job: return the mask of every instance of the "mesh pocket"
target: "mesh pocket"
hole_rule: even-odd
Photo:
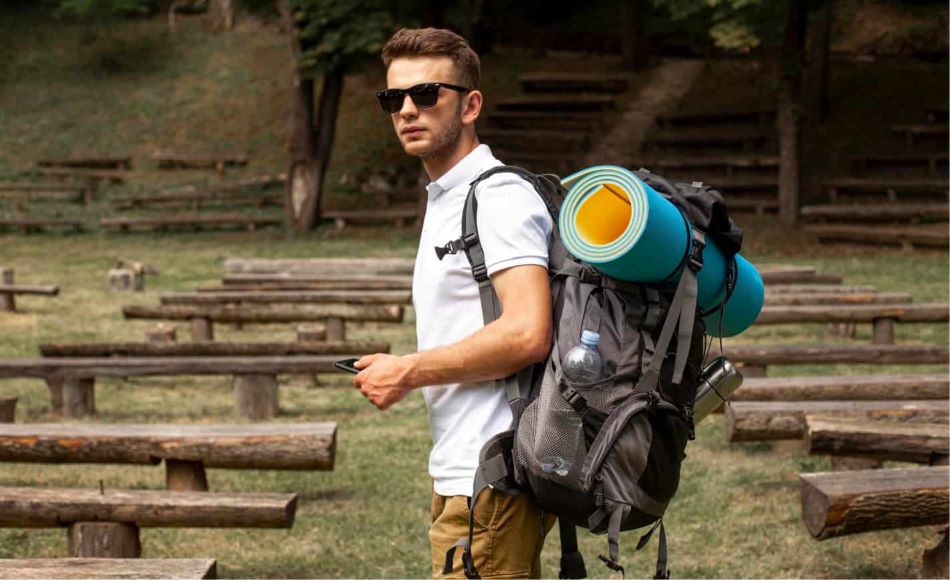
[[[549,373],[542,384],[540,396],[528,406],[521,418],[515,444],[518,463],[536,477],[552,481],[570,488],[582,490],[582,470],[586,452],[584,429],[580,416],[564,399]]]

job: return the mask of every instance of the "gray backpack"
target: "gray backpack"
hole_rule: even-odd
[[[531,183],[546,205],[555,225],[548,264],[553,302],[554,339],[548,359],[499,381],[506,389],[513,416],[512,427],[489,440],[481,451],[471,501],[471,514],[480,492],[488,487],[510,494],[530,493],[541,510],[558,516],[561,537],[561,578],[586,578],[584,561],[577,547],[575,526],[608,536],[608,556],[599,556],[609,568],[623,572],[618,557],[620,532],[653,525],[636,546],[639,551],[660,527],[656,577],[667,578],[665,530],[661,519],[677,489],[686,442],[694,438],[692,408],[704,355],[703,312],[696,312],[696,274],[701,267],[705,236],[713,236],[728,259],[740,250],[742,233],[728,217],[721,194],[699,184],[673,184],[642,169],[636,175],[675,204],[694,227],[694,240],[680,275],[659,284],[646,285],[613,279],[567,253],[557,230],[559,208],[566,192],[556,177],[536,175],[518,167],[502,166],[490,169],[471,182],[462,217],[462,237],[435,249],[440,259],[447,253],[466,252],[479,288],[485,325],[500,317],[501,310],[485,266],[484,254],[478,240],[476,188],[482,180],[501,172],[514,172]],[[605,378],[590,384],[576,384],[566,378],[560,369],[561,355],[578,343],[583,330],[598,331]],[[466,577],[479,578],[471,552],[474,523],[470,517],[469,533],[447,552],[443,574],[451,572],[456,550],[460,547]]]

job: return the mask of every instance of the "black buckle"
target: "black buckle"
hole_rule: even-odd
[[[446,254],[456,254],[460,249],[458,242],[461,240],[455,240],[448,242],[445,246],[441,247],[437,246],[434,248],[438,259],[441,261]]]
[[[568,386],[562,391],[563,396],[570,406],[582,417],[586,415],[587,409],[587,401],[578,391]]]
[[[581,282],[598,286],[602,285],[603,275],[592,267],[585,266],[579,271],[578,278]]]
[[[603,555],[599,555],[598,557],[607,567],[616,572],[620,572],[625,578],[625,574],[624,567],[618,563]]]
[[[484,264],[480,264],[472,267],[472,272],[474,277],[477,282],[482,282],[488,279],[487,270],[486,266]]]
[[[689,264],[694,271],[697,271],[701,269],[703,265],[703,259],[702,255],[705,247],[705,236],[700,232],[694,229],[693,232],[693,242],[690,249]]]

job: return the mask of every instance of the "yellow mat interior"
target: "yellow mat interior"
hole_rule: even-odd
[[[578,209],[575,218],[575,227],[578,235],[588,243],[596,245],[607,245],[621,236],[628,226],[632,214],[629,198],[614,184],[603,184],[599,189],[585,198]]]

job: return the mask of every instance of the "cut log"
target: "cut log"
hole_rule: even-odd
[[[158,169],[174,169],[178,168],[193,169],[214,169],[220,172],[226,167],[242,167],[248,165],[248,158],[246,154],[199,154],[169,151],[156,151],[149,157],[157,162]]]
[[[877,155],[859,156],[852,157],[852,164],[858,174],[865,174],[875,170],[887,171],[890,175],[896,169],[910,169],[923,168],[933,175],[937,175],[942,172],[945,176],[948,164],[948,154],[944,153],[928,154]]]
[[[334,276],[345,275],[363,276],[378,275],[412,275],[415,260],[403,258],[317,258],[293,259],[227,258],[224,263],[224,271],[229,274],[249,273],[254,274],[272,274],[285,273],[291,275],[305,275],[316,276],[329,274]]]
[[[806,474],[800,474],[802,515],[806,528],[813,537],[820,540],[855,533],[947,523],[950,504],[948,490],[948,479],[950,472],[947,467],[920,467],[911,469],[892,469]]]
[[[340,355],[301,355],[297,356],[251,356],[241,357],[233,356],[211,357],[153,357],[29,358],[9,358],[0,360],[0,378],[34,377],[38,378],[75,377],[88,377],[111,376],[116,377],[178,375],[222,375],[256,373],[276,374],[320,373],[337,372],[332,365]]]
[[[109,217],[100,219],[100,225],[105,228],[115,228],[123,230],[138,226],[146,227],[151,229],[175,226],[197,227],[204,226],[240,226],[252,229],[261,226],[283,225],[283,219],[279,217],[253,216],[234,214],[180,214],[178,215],[166,215],[159,217]]]
[[[732,396],[732,401],[776,401],[893,400],[933,400],[950,398],[950,380],[946,373],[855,376],[811,376],[747,379]]]
[[[874,245],[895,245],[905,247],[920,246],[946,249],[950,243],[950,235],[945,228],[938,229],[921,229],[917,227],[906,226],[902,227],[878,227],[870,228],[865,226],[845,225],[814,225],[805,227],[805,231],[816,235],[820,242],[845,242],[862,243]]]
[[[598,112],[562,112],[558,113],[543,111],[499,111],[488,114],[487,121],[491,126],[508,129],[534,129],[569,130],[593,132],[602,128],[604,124],[604,117]],[[496,154],[497,157],[506,159],[509,157]]]
[[[239,356],[280,356],[303,355],[347,355],[355,353],[390,353],[390,344],[379,341],[315,341],[311,339],[304,342],[270,343],[255,342],[245,343],[226,342],[180,343],[170,341],[142,343],[74,343],[42,344],[38,347],[44,356],[55,357],[99,357],[122,356],[136,357]],[[325,337],[326,330],[320,327],[318,336]]]
[[[844,194],[849,194],[858,196],[871,195],[885,195],[893,201],[898,197],[928,195],[946,199],[948,195],[948,184],[946,178],[903,178],[890,176],[869,178],[865,177],[851,178],[840,178],[823,182],[822,187],[831,201],[835,201]]]
[[[412,288],[412,278],[408,276],[298,276],[291,276],[284,274],[230,274],[221,278],[225,288],[216,288],[212,291],[231,290],[288,290],[407,290]]]
[[[7,487],[0,489],[0,527],[59,527],[77,522],[96,521],[132,523],[140,527],[209,527],[288,528],[292,526],[297,499],[296,494],[179,492],[148,490],[111,490],[67,488],[39,488]]]
[[[813,454],[842,455],[893,461],[908,461],[927,465],[934,464],[937,457],[950,455],[950,439],[946,425],[936,424],[864,420],[844,417],[828,417],[810,414],[806,419],[806,438],[809,443],[809,451]]]
[[[333,470],[336,445],[336,423],[275,423],[199,425],[52,423],[48,424],[14,424],[0,425],[0,461],[40,463],[107,463],[153,465],[160,461],[199,462],[210,468],[300,470]]]
[[[0,219],[0,227],[5,228],[16,228],[24,232],[28,232],[51,227],[67,227],[82,230],[84,221],[72,219],[46,218],[36,218],[22,217],[20,218],[6,218]]]
[[[782,295],[831,294],[837,293],[844,294],[864,294],[877,292],[874,286],[858,285],[836,285],[814,284],[789,284],[777,283],[766,286],[766,297]]]
[[[122,156],[118,157],[100,157],[57,159],[40,159],[35,164],[40,167],[59,167],[76,168],[99,169],[124,169],[129,170],[132,166],[132,158],[127,156]]]
[[[869,304],[907,304],[912,302],[912,294],[903,292],[885,293],[870,292],[866,293],[831,293],[825,294],[815,292],[804,294],[774,294],[766,293],[765,305],[772,306],[836,305]]]
[[[271,419],[278,414],[278,392],[276,376],[263,374],[240,374],[233,377],[233,385],[237,410],[239,415],[255,421]]]
[[[65,377],[62,384],[62,411],[65,416],[72,417],[83,417],[95,413],[95,379],[86,377]]]
[[[405,207],[395,207],[373,210],[326,210],[322,213],[322,217],[328,220],[333,220],[338,229],[343,229],[350,223],[391,223],[397,227],[404,227],[421,218],[418,207],[414,205]]]
[[[79,558],[138,558],[141,554],[141,545],[138,526],[132,523],[103,522],[90,521],[86,522],[76,522],[69,525],[67,536],[68,540],[68,552],[70,557]]]
[[[772,272],[766,270],[760,271],[763,281],[766,285],[775,284],[794,284],[833,285],[841,284],[842,280],[841,276],[826,274],[821,274],[793,271],[778,271]]]
[[[948,415],[947,405],[945,400],[822,401],[781,401],[759,402],[733,402],[725,408],[727,441],[734,442],[790,439],[799,439],[805,436],[805,415],[834,415],[871,416],[878,414],[896,419],[915,419],[946,422]]]
[[[759,366],[801,364],[950,364],[950,346],[912,345],[789,345],[777,344],[756,346],[738,345],[729,345],[725,347],[725,354],[733,363]],[[721,356],[718,347],[712,349],[709,358]]]
[[[950,308],[944,304],[906,304],[902,305],[858,305],[833,307],[829,306],[764,306],[755,324],[814,323],[857,322],[872,322],[879,319],[890,319],[900,322],[945,322],[950,320]]]
[[[411,304],[410,292],[397,290],[367,291],[369,290],[349,291],[259,291],[180,293],[171,293],[160,295],[161,304],[201,304],[212,305],[235,304],[312,304],[327,303],[354,304]],[[906,298],[900,302],[907,302]]]
[[[935,221],[946,221],[950,215],[950,204],[944,203],[893,203],[889,204],[831,204],[802,206],[799,213],[804,219],[825,220],[832,220],[838,222],[868,222],[883,221],[887,222],[904,221],[908,222]]]
[[[707,156],[663,157],[647,160],[642,160],[639,164],[649,169],[668,172],[672,170],[687,171],[691,172],[714,169],[723,170],[728,176],[738,170],[766,169],[775,171],[778,166],[778,157],[770,155],[725,155]]]
[[[346,328],[344,319],[340,317],[328,317],[325,322],[326,341],[333,341],[342,342],[346,340]]]
[[[15,420],[15,409],[18,398],[16,397],[5,397],[0,399],[0,423],[13,423]]]
[[[589,148],[591,141],[590,135],[587,131],[565,130],[546,130],[534,128],[529,130],[521,129],[484,129],[479,131],[479,139],[483,138],[488,142],[506,143],[510,147],[529,150],[535,152],[556,152],[569,151],[576,152],[583,151]]]
[[[190,318],[190,326],[191,338],[194,343],[202,343],[214,341],[213,325],[211,319],[203,317]]]
[[[319,321],[332,317],[340,318],[351,321],[402,322],[403,306],[395,305],[371,305],[329,304],[304,307],[288,308],[253,306],[235,306],[175,305],[145,306],[131,305],[123,307],[123,315],[128,319],[148,319],[181,320],[203,318],[216,322],[267,323],[275,323]]]
[[[0,559],[0,579],[36,580],[54,578],[69,580],[167,579],[196,580],[217,577],[216,561],[212,559],[119,559],[93,558],[54,558],[52,559]]]
[[[27,173],[33,176],[43,176],[56,179],[98,183],[99,182],[106,182],[116,184],[124,184],[128,174],[122,171],[116,170],[91,170],[76,168],[32,168]]]
[[[54,285],[34,285],[14,284],[0,283],[0,294],[19,294],[26,295],[57,296],[59,293],[59,287]]]
[[[197,187],[189,186],[173,190],[159,192],[154,194],[119,196],[111,198],[114,206],[124,208],[151,205],[165,206],[191,203],[198,204],[217,201],[225,201],[233,203],[246,202],[267,202],[279,200],[281,195],[260,193],[260,190],[275,186],[281,186],[286,183],[286,174],[265,175],[221,184]]]

